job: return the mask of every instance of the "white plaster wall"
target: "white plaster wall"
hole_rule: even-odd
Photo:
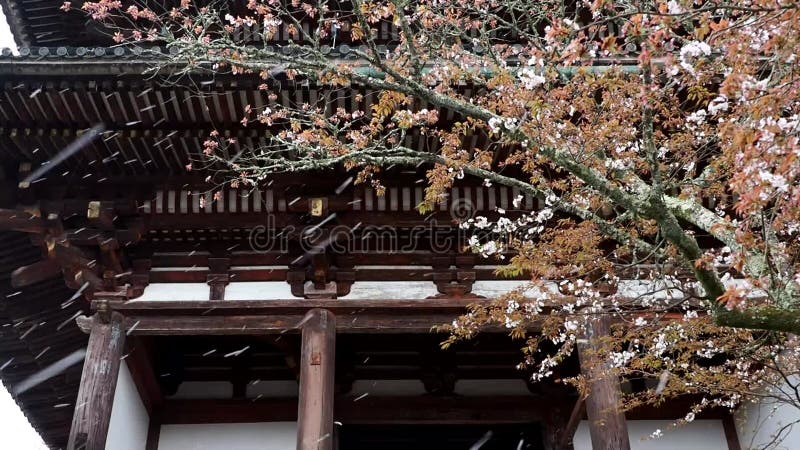
[[[203,424],[191,425],[165,425],[161,427],[158,450],[290,450],[296,448],[296,439],[297,427],[296,422],[270,422],[266,423]]]
[[[627,420],[631,450],[724,450],[728,448],[721,420],[698,420],[678,428],[671,428],[672,421],[664,420]],[[582,421],[576,431],[573,442],[575,450],[592,450],[588,421]],[[660,428],[664,434],[660,439],[648,439],[651,433]]]
[[[756,449],[785,450],[793,450],[800,449],[800,410],[790,405],[775,402],[768,399],[762,399],[759,403],[744,405],[737,410],[735,417],[735,422],[742,450]]]
[[[114,398],[106,445],[106,450],[145,450],[147,436],[149,425],[149,417],[140,397],[126,364],[122,363],[120,367]]]

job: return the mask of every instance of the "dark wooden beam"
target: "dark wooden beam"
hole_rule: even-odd
[[[416,265],[420,267],[413,269],[385,269],[390,271],[395,270],[399,272],[412,270],[433,272],[432,263],[440,256],[436,252],[419,250],[390,254],[378,251],[353,253],[346,256],[352,265],[365,266],[375,265],[384,266],[407,266]],[[210,252],[213,242],[194,242],[189,244],[171,241],[159,243],[159,252],[170,252],[156,254],[152,256],[153,267],[174,267],[205,266],[208,261],[208,256],[201,251]],[[230,266],[277,266],[290,264],[297,256],[275,251],[271,252],[252,252],[233,253],[226,256],[230,258]],[[479,274],[490,276],[496,267],[490,265],[477,269]],[[247,250],[246,246],[234,246],[234,250]],[[341,267],[341,261],[337,260],[342,256],[336,254],[337,266]],[[370,270],[369,266],[362,269]],[[298,247],[298,252],[303,250]],[[183,254],[177,253],[182,250]]]
[[[213,301],[206,300],[190,301],[108,301],[109,306],[126,317],[125,326],[133,335],[239,335],[278,334],[296,330],[307,312],[316,308],[327,309],[339,317],[336,326],[338,331],[346,333],[430,333],[433,327],[452,322],[457,316],[466,313],[468,304],[491,301],[487,299],[440,298],[420,300],[346,300],[316,299]],[[93,308],[105,306],[104,293],[96,293]],[[485,331],[502,331],[500,327],[494,328],[487,327]],[[537,329],[534,323],[531,330]]]
[[[286,366],[294,375],[296,379],[299,379],[300,373],[299,363],[300,359],[300,343],[297,342],[296,336],[284,335],[276,336],[263,337],[264,340],[277,349],[283,354]]]
[[[559,450],[571,450],[573,447],[573,443],[574,435],[586,410],[585,398],[578,398],[575,402],[568,420],[565,426],[559,433],[556,449]]]
[[[65,240],[58,240],[54,239],[47,242],[49,254],[64,267],[75,268],[85,268],[96,265],[97,261],[94,254],[90,254],[84,249],[72,246]]]
[[[346,397],[337,399],[335,410],[335,419],[345,425],[350,424],[469,424],[492,423],[527,423],[541,421],[554,405],[554,401],[542,401],[542,397],[521,395],[515,396],[483,396],[469,397],[455,396],[379,397],[350,394]]]
[[[106,442],[117,380],[126,336],[122,326],[122,316],[113,312],[108,323],[104,322],[96,314],[92,319],[90,336],[79,389],[67,449],[72,450],[104,450]]]
[[[216,316],[201,317],[193,316],[166,316],[162,317],[144,316],[125,316],[125,329],[132,335],[140,336],[217,335],[240,335],[279,334],[295,330],[304,316],[298,315],[239,316],[220,317]]]
[[[304,316],[298,314],[286,315],[265,315],[229,316],[225,317],[213,316],[166,316],[162,317],[146,316],[126,316],[125,327],[133,335],[241,335],[280,334],[296,331]],[[355,315],[344,317],[337,323],[337,331],[344,333],[430,333],[434,327],[452,322],[458,314],[421,314],[411,315],[373,314],[366,312]],[[485,331],[503,331],[500,326]]]
[[[228,273],[230,266],[230,258],[214,257],[209,257],[208,262],[209,272],[206,276],[206,282],[210,287],[209,300],[224,300],[225,289],[230,280],[230,276]]]
[[[593,450],[630,450],[630,445],[626,421],[624,412],[621,408],[619,379],[615,371],[609,367],[608,363],[597,356],[601,345],[600,340],[610,334],[611,317],[603,316],[598,318],[588,318],[586,325],[586,339],[587,343],[578,345],[578,352],[582,371],[588,381],[589,393],[585,401],[590,431],[592,446]]]
[[[162,316],[174,315],[197,316],[207,316],[295,314],[304,315],[312,309],[320,308],[329,310],[338,316],[357,315],[364,313],[375,314],[425,315],[435,313],[464,313],[470,304],[489,304],[491,299],[447,298],[437,298],[416,300],[400,299],[376,299],[354,300],[320,299],[306,299],[298,298],[267,300],[235,300],[211,301],[204,299],[171,301],[165,300],[154,300],[114,303],[113,309],[126,315],[143,316],[147,315]],[[104,298],[104,292],[97,292],[95,298],[100,299]],[[98,303],[94,302],[92,307],[97,307]]]
[[[263,398],[255,401],[251,399],[219,399],[187,400],[169,399],[165,401],[162,411],[162,424],[243,423],[289,421],[297,421],[298,400],[295,396],[288,398]]]
[[[549,399],[550,408],[548,413],[541,420],[542,440],[544,450],[573,450],[572,439],[572,434],[567,441],[562,442],[562,438],[566,433],[570,433],[574,434],[574,430],[569,430],[570,409],[574,415],[574,409],[569,402],[570,396],[565,395],[564,390],[554,392],[544,398]]]
[[[151,415],[150,417],[146,441],[145,446],[145,450],[158,450],[158,447],[160,435],[160,429],[162,424],[158,415]]]
[[[735,422],[733,415],[729,413],[722,417],[722,421],[724,432],[726,438],[728,450],[742,450],[742,447],[738,435]]]
[[[345,425],[352,424],[446,424],[515,423],[539,422],[546,416],[556,400],[544,402],[539,396],[492,396],[460,397],[422,396],[380,397],[349,394],[335,397],[334,418]],[[297,421],[298,398],[262,398],[257,400],[249,399],[166,400],[163,410],[163,424],[233,423],[250,422]]]
[[[126,347],[126,356],[125,360],[143,404],[149,415],[151,416],[159,411],[163,404],[164,398],[154,370],[152,354],[147,338],[139,337],[131,337],[128,341]]]
[[[335,316],[330,311],[322,309],[312,309],[303,319],[299,386],[297,450],[333,450],[333,428],[336,320]]]
[[[11,273],[11,287],[18,288],[26,286],[59,276],[62,274],[61,266],[54,260],[47,259],[25,266],[19,267]]]
[[[46,226],[43,220],[39,217],[28,212],[10,209],[0,209],[0,230],[7,230],[41,234],[46,231]]]
[[[361,267],[350,272],[356,282],[367,281],[432,281],[435,275],[432,269],[422,266],[418,268],[406,268],[402,269]],[[159,271],[150,273],[150,281],[154,283],[208,282],[210,285],[212,281],[225,281],[225,279],[220,280],[209,270],[196,270],[186,271],[186,267],[203,267],[203,263],[192,262],[181,266],[171,267],[159,266]],[[233,269],[227,277],[228,281],[244,282],[251,281],[286,281],[289,268],[285,266],[275,266],[271,267],[266,266],[259,268]],[[475,269],[476,280],[497,280],[498,278],[493,269]],[[339,269],[331,269],[330,273],[337,281],[341,281],[342,275],[346,271]],[[521,275],[516,277],[502,278],[512,280],[526,280],[525,276]],[[452,271],[454,278],[458,276],[458,272]],[[287,262],[294,258],[283,258]]]
[[[64,231],[63,238],[71,244],[81,246],[90,246],[97,245],[110,239],[115,239],[120,246],[126,246],[137,242],[141,239],[143,229],[123,228],[112,230],[101,230],[89,227],[83,227],[78,229],[69,229]]]
[[[354,229],[361,224],[399,228],[425,226],[431,229],[450,229],[457,232],[449,212],[434,212],[427,216],[400,211],[385,212],[375,211],[367,212],[347,212],[337,213],[335,221],[331,221],[329,225],[337,225]],[[204,215],[190,214],[155,214],[144,217],[148,228],[161,230],[180,229],[224,228],[232,226],[232,215],[226,214],[213,213]],[[235,213],[235,224],[236,228],[249,229],[262,226],[278,230],[294,226],[297,231],[310,224],[305,222],[303,213],[283,213],[265,220],[265,213]],[[375,230],[374,238],[378,238],[380,234]]]

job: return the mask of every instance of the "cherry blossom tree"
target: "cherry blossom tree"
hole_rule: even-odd
[[[85,1],[80,9],[102,23],[119,45],[164,46],[152,70],[170,80],[190,82],[195,74],[260,77],[263,102],[242,110],[242,125],[258,122],[275,130],[266,145],[246,149],[220,129],[211,134],[188,167],[237,184],[256,185],[276,174],[343,166],[358,174],[357,180],[380,187],[382,169],[392,166],[425,167],[428,185],[420,213],[432,210],[461,178],[470,177],[537,197],[545,207],[526,211],[518,200],[511,210],[463,221],[471,251],[506,262],[503,274],[530,274],[530,284],[472,311],[446,327],[454,340],[470,337],[488,324],[499,324],[527,342],[525,364],[535,368],[535,378],[548,377],[579,341],[588,316],[608,315],[617,323],[602,355],[622,376],[660,378],[659,388],[628,398],[629,406],[689,392],[708,396],[686,418],[687,422],[708,405],[729,405],[766,395],[800,406],[792,375],[797,373],[800,289],[800,103],[797,56],[800,47],[800,4],[791,0],[599,0],[579,2],[516,0],[251,1],[239,10],[227,10],[226,3],[197,5],[188,0],[157,10],[118,0]],[[343,92],[355,107],[351,110],[337,108],[329,95],[309,104],[287,105],[278,101],[278,80],[314,84],[332,96]],[[422,149],[407,144],[411,135],[431,137],[437,144]],[[525,330],[535,323],[544,331],[531,338]],[[378,100],[365,109],[365,92]]]

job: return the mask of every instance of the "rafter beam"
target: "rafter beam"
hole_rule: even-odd
[[[10,209],[0,209],[0,230],[17,231],[40,234],[44,233],[47,228],[43,220],[39,217],[28,212]]]
[[[463,313],[470,304],[488,304],[491,299],[441,298],[419,300],[399,299],[376,299],[354,300],[288,298],[290,299],[250,300],[234,300],[210,301],[206,299],[188,300],[137,300],[116,303],[111,306],[116,310],[126,315],[156,315],[160,316],[177,315],[196,316],[279,314],[296,314],[303,315],[310,310],[316,308],[328,309],[338,316],[343,315],[354,315],[362,313],[375,314],[400,314]],[[104,292],[98,292],[95,298],[104,299]],[[100,303],[94,303],[95,308]]]
[[[18,268],[11,273],[11,284],[13,288],[18,288],[30,285],[62,275],[62,270],[60,265],[56,261],[47,259],[24,266]]]

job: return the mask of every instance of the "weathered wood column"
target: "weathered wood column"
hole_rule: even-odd
[[[621,408],[620,395],[620,384],[617,375],[609,366],[607,361],[599,360],[596,354],[601,345],[599,341],[602,337],[610,335],[610,319],[607,315],[597,318],[591,318],[587,320],[585,337],[588,342],[577,345],[582,372],[589,382],[589,394],[585,401],[585,406],[588,419],[593,450],[630,450],[630,445],[625,415]]]
[[[122,325],[122,315],[113,312],[108,322],[103,322],[97,314],[86,322],[90,322],[90,335],[81,378],[68,444],[68,450],[104,450],[106,442],[116,386],[126,334]]]
[[[329,310],[315,309],[308,312],[302,322],[302,339],[299,390],[297,450],[331,450],[333,446],[333,413],[335,358],[335,338],[336,330],[335,317]]]

